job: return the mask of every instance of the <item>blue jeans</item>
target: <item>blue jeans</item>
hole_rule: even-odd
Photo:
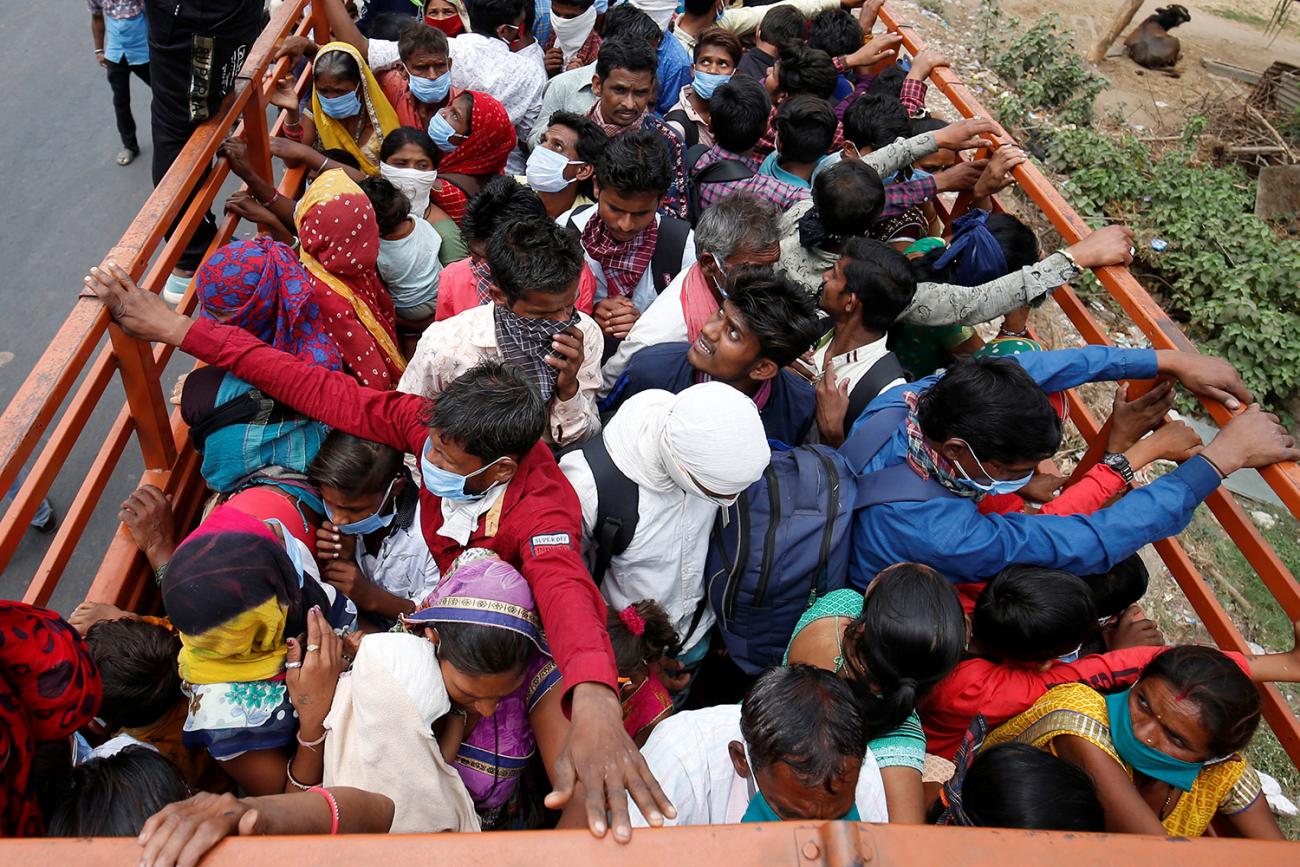
[[[37,511],[30,522],[32,526],[43,525],[50,517],[52,513],[52,507],[47,498],[42,500]],[[27,477],[27,472],[25,467],[19,474],[13,485],[3,498],[3,502],[8,505]]]

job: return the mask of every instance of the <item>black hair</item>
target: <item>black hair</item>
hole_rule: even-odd
[[[511,305],[529,291],[549,295],[558,295],[574,291],[582,271],[585,256],[577,232],[573,228],[560,226],[543,214],[513,220],[502,225],[488,238],[486,258],[496,284]]]
[[[611,6],[605,15],[602,36],[605,40],[624,39],[657,47],[666,34],[648,14],[628,2]]]
[[[50,815],[47,835],[54,837],[135,837],[141,832],[146,821],[165,806],[189,797],[190,792],[177,768],[157,751],[141,745],[131,745],[108,757],[92,759],[72,769],[67,795]]]
[[[504,456],[523,456],[540,440],[546,424],[547,410],[537,390],[514,365],[494,360],[483,360],[451,382],[431,405],[425,422],[469,453],[489,462]]]
[[[878,94],[861,96],[850,105],[843,115],[843,128],[844,138],[860,148],[869,148],[873,150],[889,145],[899,138],[909,136],[911,129],[906,110],[897,98]]]
[[[842,160],[819,173],[813,182],[813,199],[820,219],[827,232],[842,239],[865,232],[877,219],[885,204],[884,186],[877,172],[859,160]]]
[[[1241,751],[1248,745],[1259,725],[1262,709],[1262,701],[1257,687],[1239,665],[1217,648],[1201,646],[1186,645],[1172,648],[1160,654],[1145,667],[1137,683],[1156,678],[1165,681],[1180,700],[1192,700],[1200,710],[1200,722],[1207,736],[1208,758],[1217,758]]]
[[[351,54],[340,49],[320,50],[313,64],[313,73],[317,78],[323,74],[331,77],[338,78],[360,85],[362,78],[361,72],[356,60]]]
[[[356,169],[360,170],[360,165],[356,157],[346,150],[341,148],[331,148],[323,151],[322,155],[332,162],[350,167]]]
[[[625,37],[604,41],[598,52],[595,70],[595,75],[604,82],[615,69],[622,69],[632,73],[648,73],[653,83],[657,73],[657,60],[655,52],[648,44]]]
[[[845,628],[844,643],[853,653],[845,656],[845,672],[861,703],[869,738],[879,737],[901,725],[915,709],[918,700],[956,667],[966,643],[965,615],[952,584],[934,569],[917,563],[899,563],[878,573],[865,596],[862,613]]]
[[[1012,463],[1050,458],[1060,446],[1062,431],[1061,419],[1041,388],[1016,360],[1010,358],[967,357],[955,360],[939,380],[920,394],[917,417],[924,435],[938,443],[954,437],[964,439],[978,459]]]
[[[500,26],[516,25],[524,15],[525,0],[474,0],[466,5],[470,21],[470,28],[472,32],[491,37],[495,37]]]
[[[758,678],[742,704],[740,730],[748,750],[751,774],[780,762],[788,765],[805,786],[829,788],[842,772],[847,761],[860,764],[869,740],[861,709],[852,689],[846,682],[831,672],[810,665],[792,665],[770,669]]]
[[[702,49],[711,46],[722,48],[731,59],[734,68],[740,62],[744,49],[738,37],[729,31],[717,26],[710,26],[697,36],[695,46],[692,52],[692,59],[697,62]]]
[[[868,238],[855,237],[846,242],[841,259],[846,290],[852,293],[861,304],[861,317],[866,330],[883,334],[892,326],[913,301],[917,282],[908,258],[888,244]]]
[[[514,220],[535,217],[546,217],[545,206],[535,192],[507,176],[494,176],[468,201],[461,227],[465,240],[487,243],[500,227]]]
[[[949,124],[944,120],[931,116],[915,118],[910,120],[910,134],[913,136],[929,132],[936,132],[946,128]]]
[[[381,236],[394,232],[405,222],[410,215],[411,204],[407,196],[387,179],[379,175],[372,175],[360,181],[358,185],[366,195],[374,208],[378,229]]]
[[[901,94],[902,84],[906,77],[906,71],[896,63],[881,70],[867,87],[866,94],[871,95],[879,94],[899,98]]]
[[[336,428],[327,435],[316,455],[307,467],[307,475],[312,484],[318,488],[328,486],[352,496],[382,494],[397,477],[405,472],[402,452],[388,445],[360,438]]]
[[[1007,275],[1039,261],[1041,253],[1036,233],[1012,214],[995,213],[988,216],[985,226],[999,244],[1007,264]],[[965,277],[959,261],[953,260],[942,269],[936,268],[935,264],[944,252],[943,248],[930,251],[912,263],[920,282],[952,283],[965,286],[978,285]]]
[[[683,8],[686,14],[701,16],[710,13],[714,8],[716,4],[716,0],[682,0]]]
[[[793,163],[804,164],[814,163],[829,151],[833,143],[838,121],[828,101],[806,94],[801,94],[782,101],[773,124],[777,132],[780,156]]]
[[[523,670],[537,650],[530,638],[512,630],[459,622],[439,622],[431,625],[437,628],[440,640],[437,654],[459,670],[469,675],[486,676],[516,673]]]
[[[777,67],[778,90],[788,96],[805,93],[827,100],[831,99],[836,86],[838,75],[831,58],[826,52],[801,45],[782,48]]]
[[[767,130],[771,109],[771,99],[762,84],[747,76],[733,75],[730,79],[717,87],[709,101],[711,118],[710,126],[717,144],[724,149],[736,153],[744,153],[754,148]]]
[[[397,37],[399,56],[404,59],[408,58],[418,51],[445,56],[449,54],[449,44],[446,34],[437,28],[429,26],[421,19],[409,19],[401,26]],[[377,36],[372,33],[370,38],[391,38]]]
[[[98,715],[115,727],[134,728],[151,724],[162,718],[182,700],[181,680],[177,670],[177,658],[181,650],[180,638],[164,626],[146,621],[125,618],[96,622],[86,634],[85,643],[102,676],[104,694]]]
[[[993,746],[981,751],[968,770],[962,785],[962,807],[974,826],[984,827],[1083,832],[1100,832],[1105,830],[1105,816],[1093,782],[1086,772],[1047,752],[1026,744],[1012,742]]]
[[[622,195],[652,193],[661,197],[666,194],[672,181],[673,171],[666,146],[660,134],[651,130],[630,130],[619,133],[611,138],[597,163],[596,178],[601,188],[610,188]]]
[[[863,46],[863,31],[856,16],[843,8],[831,8],[817,12],[810,20],[808,43],[809,47],[822,50],[833,56],[851,54]]]
[[[404,28],[414,21],[410,15],[389,12],[376,15],[369,21],[366,34],[368,38],[390,41],[399,41]]]
[[[1029,662],[1044,662],[1074,651],[1096,627],[1096,615],[1088,585],[1080,578],[1062,570],[1032,565],[1014,564],[1005,568],[988,583],[977,599],[971,622],[972,641],[978,643],[981,651],[1003,660]]]
[[[576,151],[578,159],[590,165],[595,166],[609,141],[609,137],[600,126],[586,116],[572,112],[560,110],[553,113],[547,122],[547,126],[557,125],[566,127],[576,133]]]
[[[1149,581],[1149,572],[1139,553],[1134,553],[1115,564],[1107,572],[1080,577],[1088,584],[1099,619],[1117,615],[1140,600],[1145,594]]]
[[[644,633],[639,636],[634,634],[622,618],[622,611],[610,606],[607,612],[607,629],[613,649],[616,665],[620,676],[627,677],[645,666],[661,658],[675,656],[680,652],[681,644],[672,621],[661,605],[653,600],[645,599],[626,607],[633,608],[644,623]]]
[[[594,0],[559,0],[563,5],[576,7],[577,8],[584,12],[594,4]]]
[[[745,327],[758,341],[760,357],[771,361],[780,369],[795,361],[813,345],[824,331],[820,323],[815,302],[799,285],[783,275],[779,276],[768,266],[746,266],[737,268],[729,276],[728,299],[744,321]]]
[[[385,162],[399,150],[409,144],[417,145],[436,165],[441,154],[432,139],[425,130],[416,127],[402,126],[392,131],[385,136],[381,145],[380,154],[380,161]],[[355,159],[353,159],[353,167],[357,167]],[[336,157],[330,156],[332,160],[339,161]],[[327,156],[332,152],[326,151]]]
[[[807,19],[798,8],[788,5],[776,5],[765,13],[758,28],[764,42],[774,45],[780,50],[800,44],[804,41],[807,28]]]

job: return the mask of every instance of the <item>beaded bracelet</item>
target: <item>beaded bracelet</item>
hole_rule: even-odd
[[[157,585],[161,586],[165,576],[165,572],[168,564],[166,563],[160,565],[153,570],[153,574]]]
[[[340,814],[338,805],[334,796],[324,787],[317,786],[308,789],[319,793],[324,797],[331,812],[331,825],[330,834],[335,835],[339,834],[340,818]]]

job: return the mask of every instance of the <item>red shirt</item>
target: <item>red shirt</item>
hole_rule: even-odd
[[[476,278],[471,270],[472,258],[466,258],[449,264],[440,272],[435,321],[442,321],[485,302],[479,301]],[[593,312],[596,281],[589,267],[584,261],[578,284],[578,293],[575,303],[576,309],[589,315]]]
[[[617,670],[606,628],[606,605],[581,559],[581,506],[574,491],[560,471],[549,449],[540,441],[518,462],[518,469],[505,490],[497,533],[488,538],[479,522],[468,547],[487,547],[520,570],[530,585],[567,691],[582,682],[599,682],[617,691]],[[219,366],[285,404],[333,428],[419,455],[429,435],[425,419],[431,401],[423,396],[364,388],[345,373],[326,370],[269,347],[244,330],[200,319],[190,327],[180,349],[207,363]],[[420,487],[422,531],[439,568],[445,572],[464,547],[436,532],[443,522],[440,499]]]

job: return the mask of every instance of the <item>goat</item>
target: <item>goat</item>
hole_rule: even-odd
[[[1130,57],[1141,66],[1154,69],[1174,66],[1178,61],[1181,47],[1179,39],[1168,32],[1180,24],[1190,20],[1190,14],[1184,6],[1176,4],[1156,9],[1156,13],[1149,16],[1126,37],[1125,46]]]

